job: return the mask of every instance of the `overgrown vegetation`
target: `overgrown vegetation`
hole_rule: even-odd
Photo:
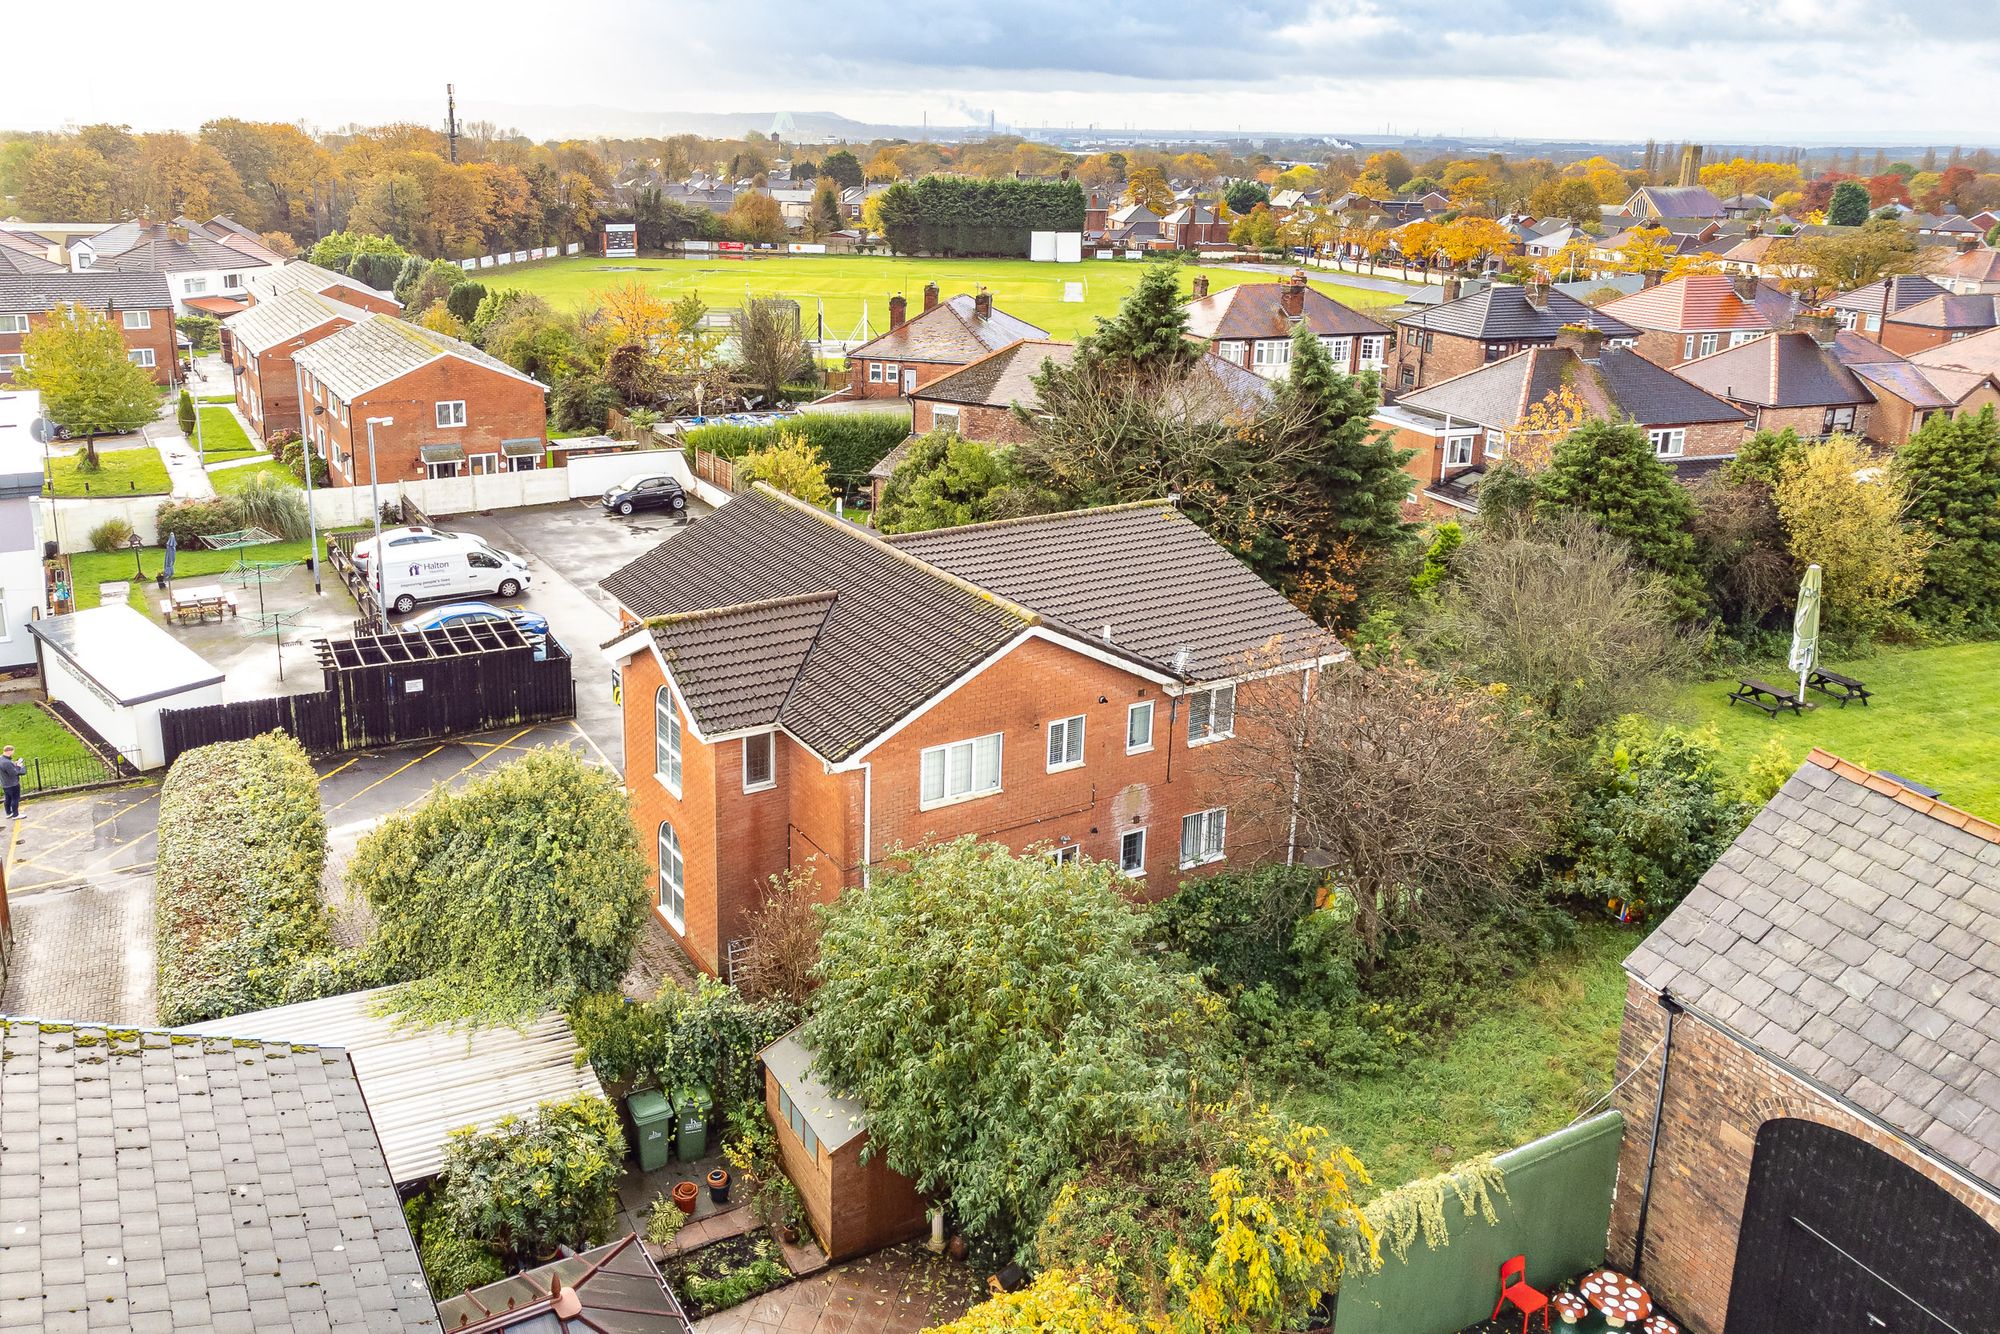
[[[721,424],[707,425],[684,433],[686,446],[734,459],[774,446],[787,434],[804,437],[826,463],[828,482],[837,489],[864,484],[869,470],[910,433],[907,416],[890,413],[808,413],[767,426],[749,427]]]
[[[700,1084],[710,1090],[721,1107],[762,1098],[763,1080],[757,1053],[793,1025],[796,1013],[783,1004],[749,1001],[731,985],[703,977],[692,992],[669,980],[651,1002],[636,1003],[615,992],[595,992],[577,997],[568,1012],[576,1042],[602,1081],[618,1088],[662,1087],[671,1091]]]
[[[505,1117],[485,1130],[466,1128],[453,1131],[446,1145],[436,1207],[459,1237],[475,1239],[520,1266],[552,1258],[555,1246],[564,1245],[580,1250],[607,1240],[616,1210],[616,1187],[627,1147],[616,1108],[599,1096],[581,1094],[563,1100],[544,1102],[529,1117]]]

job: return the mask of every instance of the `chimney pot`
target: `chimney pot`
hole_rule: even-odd
[[[890,313],[890,327],[892,331],[899,328],[905,323],[906,315],[906,299],[899,294],[891,298],[889,303]]]
[[[1642,272],[1642,289],[1651,289],[1659,286],[1664,275],[1662,270],[1653,269]]]
[[[1280,306],[1282,311],[1288,318],[1296,320],[1303,317],[1306,282],[1303,271],[1295,271],[1282,287],[1280,295]]]
[[[982,321],[990,319],[992,314],[992,298],[990,292],[982,286],[978,290],[975,296],[975,317]]]
[[[1525,284],[1525,294],[1528,304],[1536,310],[1546,310],[1548,305],[1549,285],[1545,280],[1537,279]]]
[[[1459,299],[1462,289],[1461,279],[1456,276],[1447,276],[1444,281],[1442,287],[1442,299],[1445,304]]]
[[[1206,297],[1209,293],[1210,282],[1208,276],[1204,274],[1197,274],[1192,281],[1192,295],[1194,299],[1201,299]]]
[[[924,310],[927,313],[935,308],[939,299],[939,288],[936,282],[927,282],[923,290]]]

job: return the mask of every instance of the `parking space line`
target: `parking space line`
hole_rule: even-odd
[[[157,789],[152,789],[146,797],[123,807],[85,829],[72,834],[42,848],[36,848],[34,856],[21,864],[25,865],[37,865],[35,858],[44,857],[65,847],[79,839],[93,833],[152,800],[157,793]],[[12,869],[14,841],[18,839],[19,823],[17,819],[13,836],[10,840],[7,865]]]
[[[433,755],[439,753],[444,747],[439,745],[406,763],[354,793],[347,798],[328,809],[328,813],[339,809]]]
[[[607,769],[616,770],[616,766],[612,765],[607,755],[593,738],[581,728],[580,724],[573,717],[568,720],[572,730],[585,741],[597,755],[599,759]]]
[[[316,782],[322,783],[351,766],[357,763],[361,757],[358,755],[318,776]]]
[[[511,743],[535,730],[535,726],[530,726],[514,734],[503,743],[471,743],[491,746],[486,752],[477,756],[452,774],[446,781],[460,777],[490,757],[499,750],[515,748]]]
[[[10,893],[18,895],[52,887],[73,881],[82,880],[101,872],[120,873],[130,871],[150,871],[156,867],[156,858],[123,866],[111,866],[108,857],[72,871],[55,875],[46,879],[10,886]],[[122,847],[109,855],[126,850]]]

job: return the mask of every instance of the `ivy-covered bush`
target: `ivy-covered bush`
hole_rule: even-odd
[[[412,1197],[404,1205],[405,1220],[419,1251],[419,1257],[434,1298],[442,1299],[495,1282],[507,1276],[504,1264],[489,1244],[462,1231],[454,1215],[443,1207],[439,1190],[432,1188]]]
[[[166,1026],[187,1024],[281,1004],[290,974],[309,958],[332,950],[330,919],[321,888],[326,852],[326,827],[312,766],[299,742],[278,731],[263,736],[197,748],[177,758],[161,789],[156,884],[156,915],[159,1021]]]
[[[796,1019],[789,1007],[779,1002],[751,1002],[732,986],[704,976],[692,993],[670,980],[653,1002],[635,1003],[616,993],[596,993],[580,997],[568,1011],[573,1034],[599,1077],[607,1083],[673,1089],[700,1083],[715,1093],[717,1107],[745,1100],[762,1101],[763,1088],[757,1052],[790,1028]]]
[[[453,1131],[446,1145],[439,1205],[460,1235],[481,1239],[523,1263],[533,1261],[561,1243],[580,1249],[604,1241],[616,1211],[616,1185],[627,1148],[618,1113],[610,1102],[590,1093],[542,1103],[530,1117],[505,1117],[484,1131],[468,1127]]]
[[[228,497],[173,499],[162,502],[155,513],[160,541],[163,545],[170,534],[176,536],[181,548],[197,545],[201,537],[236,530],[238,526],[236,509]]]
[[[777,446],[785,435],[802,435],[826,462],[828,482],[836,489],[864,483],[870,470],[909,434],[909,417],[891,413],[864,413],[844,414],[807,412],[767,426],[749,427],[722,424],[699,427],[684,434],[686,445],[731,459]]]

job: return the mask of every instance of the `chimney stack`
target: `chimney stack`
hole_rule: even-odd
[[[989,320],[992,314],[992,298],[990,292],[982,285],[977,289],[974,302],[975,318],[982,321]]]
[[[1839,329],[1837,317],[1830,312],[1816,311],[1800,315],[1795,321],[1796,330],[1809,334],[1820,346],[1830,346],[1835,342]]]
[[[1956,244],[1957,252],[1961,254],[1969,253],[1979,246],[1981,238],[1975,234],[1962,234],[1957,239]]]
[[[1573,348],[1581,361],[1594,364],[1600,361],[1605,335],[1603,330],[1583,325],[1565,325],[1559,330],[1554,346]]]
[[[1449,303],[1459,299],[1462,289],[1461,279],[1456,276],[1447,276],[1444,280],[1442,286],[1442,303]]]
[[[1537,278],[1524,285],[1525,298],[1530,306],[1539,311],[1547,309],[1550,289],[1547,280]]]
[[[1664,275],[1662,270],[1650,269],[1642,272],[1642,290],[1651,289],[1660,285]]]
[[[1192,280],[1192,298],[1197,300],[1205,298],[1209,293],[1209,277],[1204,274],[1197,274]]]
[[[1280,289],[1280,309],[1288,319],[1294,320],[1303,319],[1306,282],[1303,270],[1296,270]]]
[[[899,294],[891,297],[889,302],[890,320],[889,330],[893,331],[899,328],[905,323],[906,315],[906,298]]]
[[[166,230],[170,240],[183,244],[187,243],[189,236],[188,227],[176,224],[169,224]]]
[[[935,281],[926,283],[923,290],[923,309],[926,314],[937,306],[939,299],[939,287]]]
[[[1754,271],[1746,274],[1733,274],[1730,279],[1732,288],[1737,297],[1746,302],[1753,302],[1760,291],[1760,278]]]

